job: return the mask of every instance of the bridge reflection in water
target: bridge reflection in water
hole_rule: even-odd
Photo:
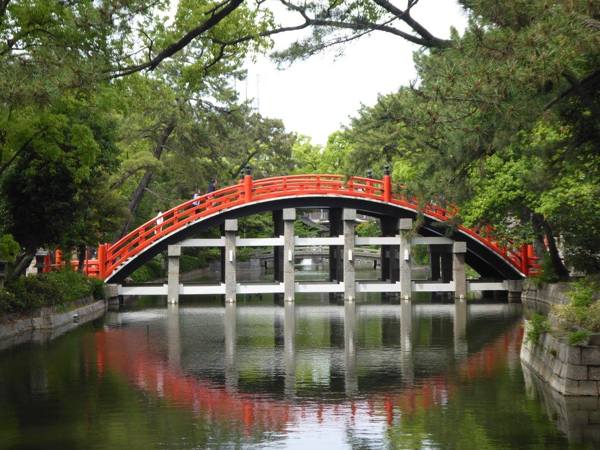
[[[451,305],[414,305],[404,301],[401,308],[382,305],[358,305],[349,302],[343,306],[303,307],[288,303],[283,307],[242,307],[229,304],[224,309],[169,306],[167,311],[157,310],[113,315],[107,328],[95,333],[96,363],[100,375],[108,371],[122,375],[134,386],[211,421],[222,422],[241,430],[281,431],[309,419],[317,422],[338,421],[378,420],[391,426],[403,417],[451,403],[457,385],[467,380],[492,377],[498,367],[517,361],[522,335],[519,323],[520,310],[518,305],[468,305],[461,301]],[[450,331],[446,326],[448,317],[452,317],[453,325]],[[445,340],[451,332],[450,349]],[[324,319],[315,321],[315,315]]]

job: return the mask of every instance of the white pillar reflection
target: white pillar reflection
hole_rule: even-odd
[[[229,302],[225,302],[224,326],[225,348],[224,370],[225,368],[225,383],[227,391],[233,391],[237,390],[238,382],[238,376],[236,364],[236,349],[237,327],[237,308],[235,303]]]
[[[358,391],[358,383],[356,367],[356,328],[357,324],[356,313],[356,302],[345,302],[344,309],[344,341],[345,373],[345,386],[346,396],[351,397],[357,395]]]
[[[454,348],[454,352],[455,358],[461,359],[467,356],[468,352],[468,344],[466,334],[468,306],[466,300],[456,299],[455,304],[453,322]]]
[[[295,345],[296,329],[296,312],[294,302],[284,302],[284,368],[285,374],[284,389],[286,397],[293,397],[295,393],[296,379],[295,373],[296,363],[296,349]]]
[[[412,302],[401,299],[400,324],[400,346],[401,350],[400,355],[400,365],[402,377],[405,383],[411,386],[414,382],[414,360],[412,339],[413,333],[413,309]]]
[[[169,303],[167,306],[167,319],[166,323],[167,327],[168,361],[169,368],[176,370],[181,369],[181,343],[179,307],[178,303]]]

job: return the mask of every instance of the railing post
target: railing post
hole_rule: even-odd
[[[104,279],[105,277],[106,267],[106,256],[107,248],[108,244],[99,244],[98,249],[97,256],[98,260],[99,272],[99,278]]]
[[[390,171],[390,167],[387,163],[384,168],[383,187],[383,200],[386,202],[390,202],[392,197],[392,187]]]
[[[528,248],[528,244],[522,244],[520,251],[521,263],[521,272],[526,276],[530,275],[529,274],[529,259]]]
[[[250,202],[252,199],[252,181],[253,181],[251,173],[251,169],[249,165],[247,165],[245,169],[245,173],[243,182],[244,186],[244,202]]]

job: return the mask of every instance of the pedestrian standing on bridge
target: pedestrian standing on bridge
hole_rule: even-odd
[[[194,193],[192,198],[195,199],[199,198],[201,195],[201,194],[199,190],[200,189],[196,189]],[[193,206],[198,206],[200,202],[199,201],[195,201],[191,204],[193,204]]]
[[[217,180],[216,178],[212,178],[209,182],[208,186],[207,193],[210,193],[215,191],[217,187]]]
[[[156,234],[161,231],[162,231],[162,225],[164,221],[164,219],[160,210],[156,210],[157,213],[155,217],[155,221],[157,228],[157,229],[154,234]]]

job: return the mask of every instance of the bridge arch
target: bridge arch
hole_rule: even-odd
[[[359,177],[346,178],[339,175],[298,175],[254,180],[247,174],[242,182],[182,203],[140,226],[115,243],[101,245],[98,252],[101,277],[107,282],[117,283],[122,281],[135,270],[167,247],[206,229],[218,226],[228,219],[234,219],[262,212],[290,208],[350,208],[375,217],[415,218],[420,210],[424,217],[424,222],[417,231],[424,236],[443,236],[447,227],[443,227],[453,216],[452,212],[430,203],[422,209],[416,200],[393,194],[389,174],[381,180]],[[523,246],[517,249],[500,246],[488,233],[460,226],[452,230],[449,238],[467,243],[466,262],[483,276],[501,279],[519,279],[528,275],[534,264],[530,247]]]

